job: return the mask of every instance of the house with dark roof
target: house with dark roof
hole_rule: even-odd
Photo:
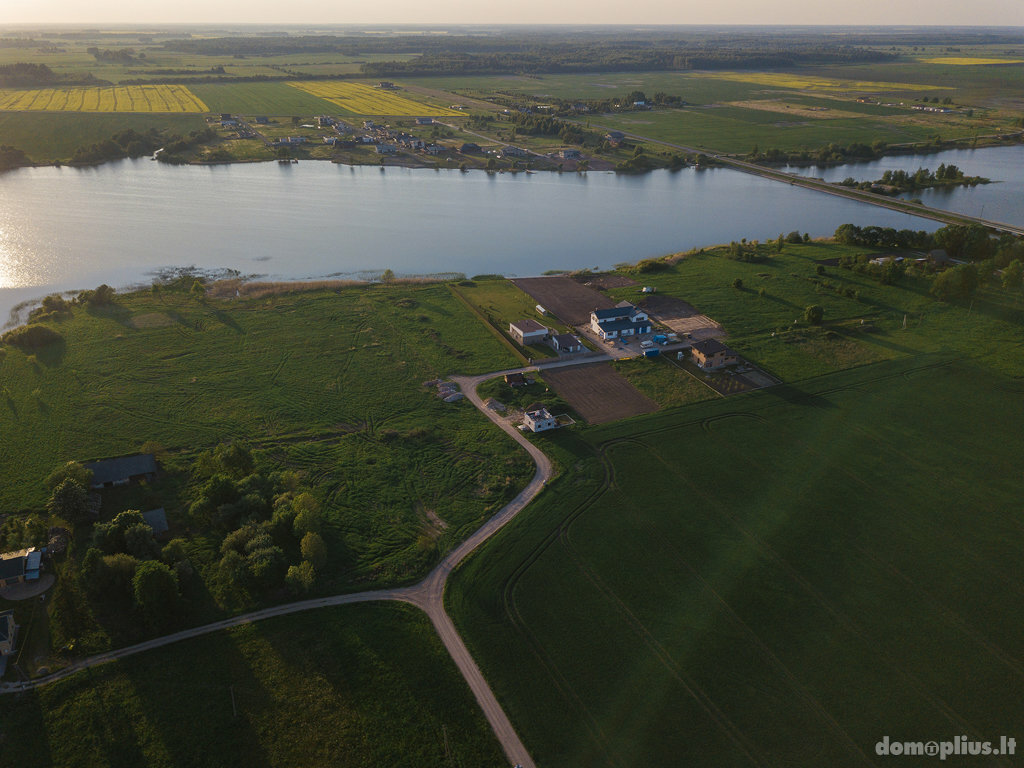
[[[504,375],[504,381],[508,386],[513,387],[526,386],[528,383],[523,373],[519,372]]]
[[[596,309],[591,312],[591,329],[601,338],[605,340],[634,335],[649,333],[652,327],[647,313],[641,309],[627,302],[621,302],[618,306],[606,309]]]
[[[38,580],[40,576],[42,552],[34,547],[22,550],[4,553],[0,554],[0,588],[22,583],[28,581]]]
[[[705,370],[715,370],[730,365],[738,364],[739,358],[736,353],[716,339],[707,339],[693,343],[691,353],[694,361],[699,367]]]
[[[549,333],[548,328],[534,320],[530,319],[524,319],[510,324],[509,329],[509,333],[520,345],[525,346],[538,343],[543,342]]]
[[[83,463],[84,467],[92,472],[92,480],[91,485],[94,489],[124,485],[132,481],[147,480],[152,479],[157,474],[157,467],[155,458],[153,454],[136,454],[136,455]]]
[[[561,353],[573,353],[582,351],[583,346],[580,340],[574,334],[558,334],[551,337],[551,346],[557,351]]]
[[[157,508],[143,513],[143,518],[146,524],[148,524],[153,531],[154,536],[159,536],[168,532],[169,528],[164,508]]]
[[[481,150],[480,146],[474,143],[470,142],[465,142],[460,147],[459,152],[463,154],[479,154]]]

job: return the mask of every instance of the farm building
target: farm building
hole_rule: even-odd
[[[377,144],[375,148],[377,154],[381,155],[385,155],[394,154],[397,152],[397,146],[390,144]]]
[[[574,334],[559,334],[552,337],[551,342],[552,347],[557,351],[561,353],[575,353],[583,350],[583,346],[579,339]]]
[[[463,154],[479,154],[481,150],[480,146],[474,143],[466,142],[461,145],[459,152]]]
[[[652,328],[648,315],[641,309],[627,302],[623,302],[617,307],[606,309],[596,309],[591,312],[591,329],[603,339],[613,339],[619,337],[649,333]]]
[[[155,458],[153,454],[138,454],[133,456],[129,456],[84,463],[84,467],[92,472],[91,487],[95,489],[126,484],[134,480],[152,479],[156,475],[157,469]]]
[[[692,355],[695,363],[704,370],[713,370],[738,363],[739,359],[737,354],[716,339],[707,339],[702,341],[695,342],[692,347]]]
[[[539,323],[531,319],[525,319],[510,324],[509,329],[510,335],[520,344],[524,346],[537,343],[543,342],[548,334],[548,329]]]
[[[500,153],[502,157],[523,157],[527,156],[527,151],[521,148],[509,145],[502,148]]]
[[[557,421],[546,408],[541,407],[528,410],[524,413],[524,424],[533,432],[538,432],[553,429],[557,427]]]
[[[514,373],[506,374],[504,377],[504,381],[508,386],[513,387],[526,386],[528,383],[523,373],[516,372]]]
[[[568,160],[576,160],[581,158],[581,152],[577,149],[568,148],[559,150],[558,154],[561,159]]]
[[[29,581],[34,581],[39,579],[41,567],[41,551],[34,548],[0,554],[0,588]]]
[[[432,125],[434,121],[432,117],[417,117],[414,122],[418,125]]]

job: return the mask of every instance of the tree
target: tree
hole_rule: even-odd
[[[285,582],[289,589],[295,594],[299,594],[307,592],[311,589],[315,579],[315,570],[312,564],[308,561],[303,561],[302,563],[290,566],[285,577]]]
[[[132,583],[134,603],[151,629],[158,629],[168,625],[176,614],[180,598],[176,574],[168,565],[155,560],[138,563]]]
[[[125,548],[128,553],[139,559],[144,559],[156,556],[159,550],[153,536],[153,529],[145,522],[133,525],[124,531]]]
[[[70,461],[61,467],[55,470],[47,477],[46,484],[51,490],[55,488],[63,481],[69,479],[73,480],[84,488],[88,488],[91,483],[92,477],[92,472],[79,463],[74,461]]]
[[[741,278],[738,277],[733,280],[732,285],[733,289],[741,290],[743,287],[743,282]]]
[[[320,569],[324,566],[327,560],[327,549],[322,537],[318,533],[310,532],[303,537],[300,545],[300,549],[303,559],[310,562],[315,568]]]
[[[1014,260],[1003,270],[1002,277],[1002,285],[1005,290],[1019,290],[1024,282],[1024,264],[1019,260]]]
[[[47,510],[52,514],[73,523],[85,520],[89,514],[87,493],[85,487],[75,480],[69,477],[60,482],[54,490],[47,504]]]
[[[820,305],[810,305],[805,308],[804,317],[805,321],[813,325],[820,325],[823,319],[824,311]]]
[[[949,301],[958,299],[965,300],[972,297],[978,286],[978,276],[976,267],[972,264],[963,264],[944,271],[937,275],[933,281],[930,292],[942,301]]]
[[[293,524],[294,536],[301,539],[306,533],[311,532],[320,533],[322,526],[322,520],[319,505],[315,498],[309,493],[303,493],[298,495],[293,499],[292,506],[296,513]]]
[[[381,282],[386,283],[392,283],[395,279],[395,275],[393,271],[389,268],[385,269],[381,275]]]

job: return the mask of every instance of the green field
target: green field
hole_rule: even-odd
[[[337,108],[329,102],[281,82],[257,83],[196,84],[189,87],[206,103],[212,112],[239,114],[249,116],[259,115],[308,117],[320,114],[332,114],[337,112]]]
[[[505,761],[489,727],[426,617],[411,607],[391,604],[330,608],[266,621],[173,645],[85,672],[25,695],[0,697],[0,741],[5,759],[23,766],[78,766],[93,768],[124,766],[217,766],[232,765],[373,767],[390,765],[447,766],[502,766]]]
[[[674,765],[911,765],[917,762],[874,757],[878,739],[948,739],[961,732],[983,740],[1014,732],[1023,685],[1018,660],[1024,652],[1017,595],[1021,589],[1018,461],[1024,442],[1020,382],[939,355],[871,366],[576,433],[561,433],[546,441],[563,471],[539,500],[456,573],[447,600],[475,655],[539,765],[638,766]]]
[[[12,112],[0,112],[0,144],[6,144],[20,148],[36,163],[47,163],[70,160],[76,149],[107,140],[113,135],[128,129],[144,132],[153,128],[183,135],[193,130],[202,129],[206,124],[200,115],[177,115],[157,114],[44,112],[40,113]]]
[[[516,365],[516,359],[441,285],[394,286],[274,295],[246,301],[198,300],[191,294],[169,290],[121,297],[113,308],[76,309],[74,319],[53,323],[65,341],[31,356],[9,346],[0,357],[0,509],[41,509],[48,493],[42,480],[65,461],[129,454],[150,440],[166,449],[168,475],[159,483],[107,499],[103,520],[126,508],[166,507],[176,536],[189,530],[181,475],[199,451],[232,439],[247,442],[270,468],[297,470],[324,505],[331,561],[319,585],[326,592],[410,579],[420,574],[511,497],[532,470],[527,458],[468,403],[445,404],[422,382],[452,372],[477,373]],[[217,566],[217,536],[207,531],[193,531],[193,561],[200,571]],[[208,618],[216,613],[207,594],[196,608]],[[116,640],[120,627],[104,628]]]
[[[590,126],[619,130],[649,138],[717,152],[745,154],[757,145],[761,150],[773,148],[789,151],[817,148],[832,143],[846,145],[856,142],[869,144],[879,139],[891,145],[924,141],[937,134],[946,140],[996,132],[1001,129],[995,124],[953,115],[874,117],[816,119],[740,107],[716,107],[666,110],[590,117]]]
[[[765,259],[754,264],[729,258],[724,247],[688,254],[665,271],[644,275],[644,280],[657,287],[658,293],[683,299],[723,326],[733,347],[783,381],[796,381],[840,369],[913,354],[949,351],[967,356],[1014,377],[1024,375],[1024,360],[1019,356],[1021,327],[1024,322],[1024,302],[991,283],[978,292],[971,312],[957,305],[939,302],[929,295],[930,277],[908,275],[895,285],[882,285],[876,278],[828,265],[823,275],[816,274],[819,263],[848,255],[870,253],[872,249],[826,242],[797,245],[787,244],[779,255],[762,243],[760,250]],[[809,327],[801,321],[804,308],[815,303],[825,311],[823,327]],[[633,300],[630,288],[609,291],[612,298]],[[742,290],[732,287],[738,277],[743,282]]]

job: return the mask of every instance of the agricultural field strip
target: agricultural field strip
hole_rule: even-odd
[[[797,90],[840,91],[859,91],[882,92],[944,90],[943,86],[891,82],[850,80],[809,75],[799,75],[783,73],[751,72],[716,72],[702,74],[702,77]]]
[[[550,545],[558,541],[565,547],[581,572],[617,609],[666,668],[701,704],[730,740],[753,760],[743,734],[685,672],[644,623],[599,575],[587,565],[572,541],[571,528],[583,512],[615,488],[615,470],[606,453],[617,445],[642,446],[652,450],[668,471],[674,469],[662,459],[649,439],[663,433],[697,425],[706,428],[706,423],[699,420],[672,424],[628,437],[613,438],[600,444],[599,451],[605,471],[602,485],[565,517],[561,523],[526,560],[506,583],[502,603],[507,617],[529,641],[552,677],[555,685],[576,700],[590,732],[599,740],[603,735],[593,716],[579,695],[543,649],[543,645],[527,627],[518,607],[516,596],[519,581]],[[687,563],[687,568],[724,608],[743,634],[753,641],[770,665],[780,672],[801,700],[820,716],[828,727],[870,764],[870,760],[856,745],[849,734],[813,694],[757,636],[755,631],[741,619],[722,597]],[[867,638],[851,617],[825,597],[806,579],[796,572],[781,554],[706,493],[701,493],[707,502],[744,537],[784,570],[800,587],[856,636],[868,643]],[[923,683],[887,654],[882,657],[906,684],[933,703],[960,728],[978,733],[955,712],[928,694]],[[946,362],[926,365],[897,375],[907,376],[911,373],[950,364]],[[740,416],[761,417],[751,413],[725,413],[710,420]],[[872,382],[889,379],[894,374],[887,374],[868,380]],[[953,623],[963,628],[959,617],[953,616]],[[968,632],[977,643],[984,639]],[[1015,664],[1009,664],[1011,670],[1020,673]],[[1006,663],[1005,655],[996,653],[1000,660]]]
[[[535,463],[537,471],[529,484],[511,501],[453,551],[421,582],[409,587],[344,594],[291,603],[240,615],[87,658],[29,683],[0,683],[0,694],[17,693],[63,679],[79,671],[177,642],[265,619],[319,608],[382,600],[402,601],[417,606],[427,614],[445,645],[476,697],[510,760],[523,768],[535,768],[535,764],[518,737],[445,610],[443,602],[444,587],[448,577],[457,565],[509,522],[535,498],[554,475],[553,466],[545,454],[516,430],[487,409],[476,392],[477,386],[484,381],[515,371],[538,371],[536,365],[470,377],[454,377],[475,407],[525,448]],[[563,364],[573,364],[577,361],[567,361]]]
[[[978,66],[999,65],[1024,64],[1024,60],[1018,59],[996,58],[986,58],[980,57],[976,58],[964,57],[935,57],[918,59],[921,63],[932,64],[960,66]]]
[[[419,116],[461,116],[462,113],[400,96],[387,91],[358,83],[344,82],[300,81],[290,81],[288,85],[341,107],[351,113],[358,115]]]
[[[19,111],[108,112],[131,112],[202,113],[208,111],[207,105],[183,85],[135,85],[131,86],[60,88],[28,90],[0,89],[0,110]]]

